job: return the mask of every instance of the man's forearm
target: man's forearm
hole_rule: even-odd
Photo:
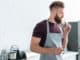
[[[66,48],[68,43],[68,34],[64,34],[64,37],[62,42],[63,48]]]
[[[56,48],[50,48],[40,47],[39,45],[35,45],[37,46],[31,48],[32,51],[35,52],[42,54],[54,54],[54,49]]]

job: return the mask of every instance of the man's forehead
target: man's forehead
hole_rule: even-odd
[[[59,10],[57,11],[63,11],[65,9],[63,8],[59,7],[61,8],[54,8],[51,10],[55,11]]]
[[[59,8],[56,10],[61,11],[65,10],[63,9],[65,8]]]

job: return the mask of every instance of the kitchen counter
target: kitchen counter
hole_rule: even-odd
[[[79,53],[77,52],[68,51],[63,54],[61,54],[63,59],[64,60],[76,60],[76,55]],[[28,59],[26,60],[39,60],[40,54],[39,54],[32,52],[27,52],[27,57]]]

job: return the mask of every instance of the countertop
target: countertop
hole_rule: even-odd
[[[72,55],[77,55],[78,53],[79,52],[67,51],[63,54],[61,54],[63,58],[65,58]],[[26,55],[27,53],[27,58],[28,58],[40,55],[41,54],[39,54],[32,52],[27,52]]]

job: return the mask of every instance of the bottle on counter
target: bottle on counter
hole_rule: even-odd
[[[8,60],[8,52],[4,49],[2,49],[1,52],[0,56],[0,60]]]

